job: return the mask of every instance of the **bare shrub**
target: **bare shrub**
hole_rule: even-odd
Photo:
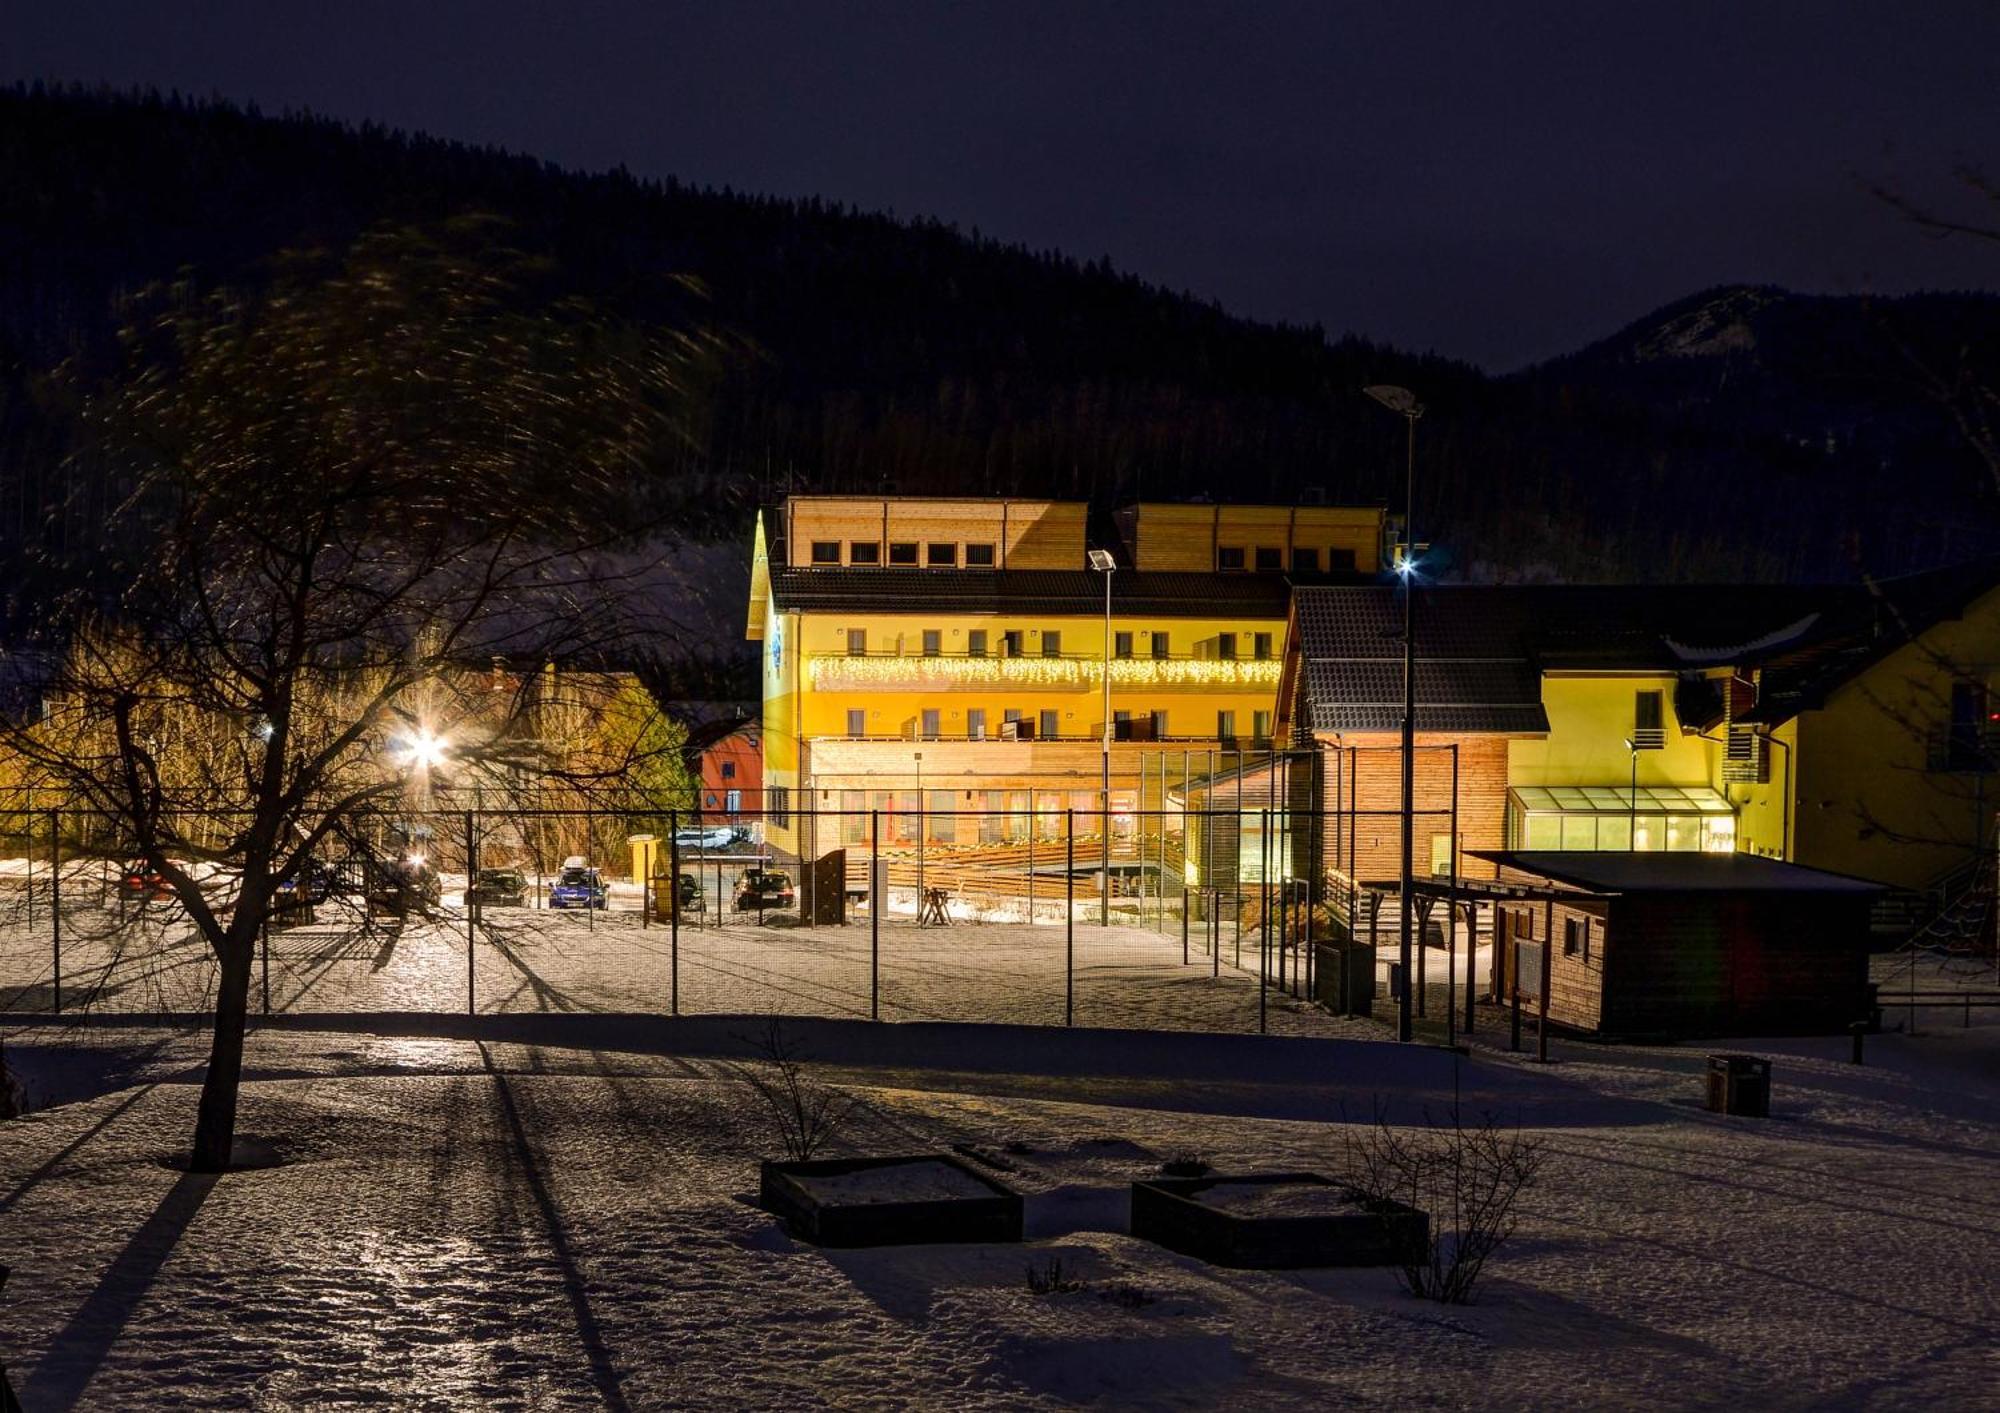
[[[1412,1295],[1449,1304],[1470,1304],[1486,1264],[1515,1230],[1518,1199],[1537,1179],[1547,1158],[1544,1140],[1498,1124],[1488,1115],[1468,1125],[1455,1105],[1446,1122],[1426,1118],[1420,1127],[1401,1129],[1389,1126],[1380,1108],[1361,1139],[1349,1134],[1348,1179],[1368,1197],[1402,1202],[1430,1214],[1429,1238],[1421,1261],[1399,1268],[1399,1280]]]
[[[805,1052],[785,1032],[781,1019],[769,1017],[761,1034],[752,1041],[753,1054],[745,1078],[765,1104],[787,1157],[794,1161],[808,1161],[831,1141],[858,1105],[859,1099],[812,1079],[805,1071]]]
[[[1036,1295],[1066,1294],[1082,1291],[1087,1283],[1069,1272],[1061,1256],[1051,1256],[1042,1262],[1029,1264],[1026,1269],[1026,1282],[1029,1290]]]
[[[1212,1171],[1207,1155],[1197,1150],[1178,1150],[1170,1155],[1161,1165],[1162,1176],[1174,1178],[1199,1178]]]

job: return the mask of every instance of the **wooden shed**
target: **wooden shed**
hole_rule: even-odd
[[[1501,884],[1519,887],[1517,898],[1495,898],[1493,995],[1504,1000],[1512,994],[1514,942],[1531,941],[1545,947],[1549,1020],[1575,1031],[1634,1037],[1833,1033],[1864,1017],[1868,1007],[1869,910],[1879,885],[1743,853],[1487,851]]]

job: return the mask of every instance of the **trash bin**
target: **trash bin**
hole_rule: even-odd
[[[1315,957],[1314,1000],[1323,1007],[1341,1015],[1366,1015],[1371,1012],[1375,991],[1375,950],[1364,943],[1334,942],[1318,944]]]
[[[1707,1085],[1707,1108],[1712,1112],[1741,1116],[1767,1117],[1769,1112],[1770,1086],[1770,1062],[1759,1057],[1741,1054],[1719,1054],[1708,1056]]]

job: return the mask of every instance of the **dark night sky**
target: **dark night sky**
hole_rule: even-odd
[[[1950,168],[1971,161],[2000,176],[2000,4],[1993,0],[1498,3],[1108,4],[761,5],[735,1],[579,0],[563,3],[75,0],[21,4],[7,18],[0,76],[154,85],[495,143],[582,168],[603,167],[938,216],[998,237],[1095,257],[1254,316],[1321,324],[1505,368],[1572,348],[1700,286],[1744,280],[1833,293],[2000,286],[2000,247],[1922,238],[1864,192],[1865,178],[1951,196]]]

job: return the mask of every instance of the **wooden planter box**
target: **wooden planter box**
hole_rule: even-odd
[[[837,1247],[935,1243],[1020,1242],[1023,1231],[1023,1200],[1017,1192],[956,1158],[944,1154],[803,1161],[765,1161],[761,1167],[760,1206],[783,1219],[794,1234],[819,1245]],[[860,1201],[851,1190],[867,1182],[840,1182],[860,1174],[878,1174],[894,1189],[888,1170],[934,1164],[953,1170],[952,1185],[975,1190],[964,1195]]]
[[[1399,1202],[1367,1199],[1344,1185],[1310,1172],[1177,1179],[1159,1178],[1132,1183],[1131,1234],[1183,1253],[1226,1267],[1270,1269],[1396,1265],[1420,1261],[1428,1248],[1429,1220],[1425,1213]],[[1348,1199],[1338,1206],[1310,1214],[1284,1214],[1282,1200],[1259,1204],[1259,1188],[1277,1200],[1286,1189],[1331,1189]],[[1201,1197],[1220,1184],[1246,1199],[1235,1212]],[[1278,1212],[1257,1212],[1260,1204],[1280,1208]]]

